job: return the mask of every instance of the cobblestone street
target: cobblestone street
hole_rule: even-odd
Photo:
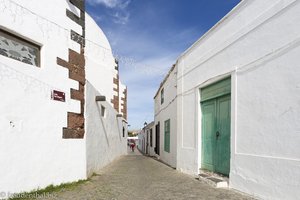
[[[225,189],[216,189],[202,183],[190,176],[181,173],[151,158],[143,156],[137,150],[133,153],[129,152],[127,156],[122,157],[103,169],[98,175],[92,177],[91,180],[70,190],[53,194],[56,199],[83,200],[102,199],[109,200],[114,199],[118,200],[139,199],[143,200],[146,199],[198,199],[213,200],[217,199],[244,200],[252,199],[242,195],[233,191]]]

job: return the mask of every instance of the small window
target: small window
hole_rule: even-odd
[[[123,137],[125,137],[125,127],[123,125]]]
[[[35,66],[40,67],[40,47],[32,43],[12,34],[2,30],[0,30],[0,55],[4,56]]]
[[[104,106],[101,106],[101,117],[106,117],[106,110]]]
[[[164,88],[162,88],[161,93],[161,104],[165,103],[164,102]]]
[[[164,148],[165,151],[170,153],[170,119],[169,119],[165,121],[164,124]]]

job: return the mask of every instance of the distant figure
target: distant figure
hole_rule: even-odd
[[[130,147],[132,151],[133,152],[134,152],[135,146],[135,142],[132,142],[130,145]]]

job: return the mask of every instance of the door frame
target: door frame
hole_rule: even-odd
[[[215,100],[219,97],[223,97],[229,94],[230,96],[230,130],[229,149],[230,147],[229,173],[230,175],[230,170],[232,165],[232,161],[235,149],[234,145],[236,140],[235,135],[235,128],[234,128],[236,125],[235,121],[236,117],[235,113],[236,111],[236,91],[237,83],[236,85],[237,79],[236,72],[231,72],[223,75],[212,78],[206,81],[202,84],[195,88],[195,92],[197,92],[196,100],[197,104],[198,105],[196,110],[198,118],[198,122],[196,125],[196,130],[197,128],[199,134],[197,139],[198,143],[197,148],[198,146],[198,173],[201,173],[202,163],[202,135],[203,137],[202,130],[202,125],[203,127],[202,118],[202,107],[200,102],[202,102],[201,94],[201,90],[215,84],[227,79],[230,79],[230,93],[224,94],[214,97]],[[203,101],[205,102],[207,99]]]

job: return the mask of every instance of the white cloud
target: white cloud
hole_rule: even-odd
[[[130,14],[127,12],[115,12],[117,13],[113,14],[113,21],[118,24],[126,24],[128,22]]]
[[[137,31],[128,32],[121,28],[120,31],[109,32],[109,37],[114,48],[119,49],[120,53],[115,50],[114,54],[120,62],[120,78],[124,84],[128,85],[128,107],[129,111],[128,115],[132,128],[140,128],[144,122],[153,120],[153,110],[154,105],[153,98],[158,88],[160,83],[166,75],[169,70],[175,62],[180,52],[163,46],[150,34]]]
[[[129,113],[128,111],[129,122],[132,126],[130,128],[134,129],[142,127],[145,121],[150,122],[153,120],[154,101],[153,98],[155,94],[159,87],[159,85],[174,62],[176,61],[177,53],[170,56],[165,55],[161,57],[152,57],[146,60],[141,61],[137,63],[136,67],[125,66],[121,64],[120,66],[121,70],[120,75],[121,80],[128,86],[128,105]]]
[[[94,4],[101,4],[109,8],[115,8],[124,9],[129,5],[130,1],[131,0],[87,0],[87,2],[93,5]]]
[[[154,78],[163,79],[163,78],[175,62],[178,55],[178,53],[172,54],[170,52],[170,55],[163,55],[162,57],[156,56],[158,57],[151,57],[146,60],[141,61],[137,62],[133,62],[132,64],[125,64],[121,59],[120,64],[121,68],[123,68],[122,71],[124,78],[125,83],[128,83],[142,81],[146,79],[153,80]]]
[[[131,1],[132,0],[87,0],[87,2],[91,5],[95,5],[99,4],[104,6],[110,9],[109,12],[111,14],[108,14],[111,18],[112,21],[117,24],[123,24],[121,25],[127,24],[127,23],[129,20],[130,14],[127,8]],[[94,14],[93,16],[99,16],[94,20],[101,21],[105,19],[103,18],[105,17]]]
[[[93,19],[97,22],[98,21],[103,21],[104,19],[104,17],[100,15],[98,15],[94,13],[91,14],[91,15]]]
[[[161,82],[182,51],[183,50],[175,46],[190,46],[185,43],[192,41],[189,39],[192,38],[198,33],[193,28],[178,30],[165,30],[162,35],[155,32],[149,27],[145,23],[141,27],[140,23],[134,23],[141,21],[131,17],[136,14],[131,12],[132,16],[126,15],[127,9],[118,9],[107,9],[111,12],[107,14],[114,23],[109,23],[108,27],[106,27],[106,33],[107,35],[115,55],[119,61],[120,65],[120,78],[123,83],[128,86],[128,120],[131,125],[131,129],[139,128],[142,127],[145,121],[150,122],[153,118],[154,102],[153,98]],[[124,24],[128,22],[130,16],[133,23],[128,24],[128,26],[118,26],[117,24]],[[163,42],[162,42],[161,38],[165,38]]]

